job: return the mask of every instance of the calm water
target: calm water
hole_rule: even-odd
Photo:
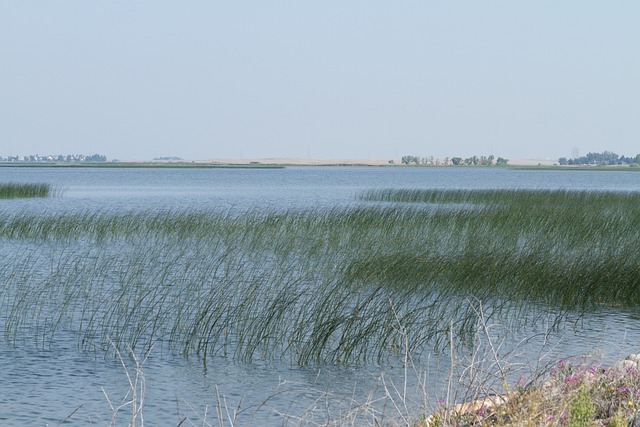
[[[374,188],[546,188],[640,191],[640,174],[629,172],[536,171],[532,170],[454,168],[293,167],[273,170],[241,169],[96,169],[0,168],[0,182],[48,182],[63,190],[63,197],[28,200],[0,200],[0,212],[46,212],[100,210],[119,211],[167,209],[272,210],[344,206],[362,203],[356,197],[359,191]],[[178,425],[183,416],[189,417],[188,426],[204,418],[216,424],[217,395],[226,397],[230,412],[240,403],[239,425],[282,425],[284,413],[310,422],[327,416],[327,406],[334,417],[347,412],[358,402],[384,395],[382,376],[399,384],[405,379],[400,360],[384,366],[339,367],[333,366],[314,366],[302,369],[285,361],[244,363],[221,357],[208,362],[206,369],[198,359],[187,359],[158,350],[145,361],[143,370],[147,383],[144,419],[146,425]],[[124,401],[128,387],[127,376],[121,362],[98,354],[78,351],[75,337],[60,331],[49,349],[38,349],[33,342],[19,343],[15,348],[0,338],[0,425],[56,425],[69,416],[65,425],[110,425],[111,411],[106,395],[115,407]],[[529,337],[528,341],[517,345],[519,355],[530,361],[535,360],[542,348],[550,358],[578,354],[601,348],[609,358],[640,350],[639,312],[603,311],[552,337],[547,347],[542,347],[543,337],[533,329],[513,337],[514,342]],[[447,371],[447,356],[435,355],[423,357],[416,369],[428,374],[430,384],[438,384],[438,373]],[[126,425],[131,410],[125,406],[117,418],[117,425]],[[410,374],[410,391],[417,387],[416,374]],[[126,366],[133,372],[134,362],[125,357]],[[387,408],[390,417],[394,417],[394,410]]]

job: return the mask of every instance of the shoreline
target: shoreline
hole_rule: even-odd
[[[299,166],[407,166],[430,167],[437,167],[454,166],[450,164],[444,165],[444,158],[434,158],[433,161],[440,164],[426,165],[405,165],[401,163],[401,159],[362,159],[344,158],[340,159],[332,158],[319,158],[271,157],[269,158],[250,158],[246,159],[228,158],[221,158],[206,160],[195,160],[194,163],[211,163],[234,164],[273,164]],[[557,163],[557,160],[549,159],[509,159],[509,164],[506,166],[552,166]]]
[[[449,164],[411,165],[381,160],[343,159],[313,159],[291,158],[259,158],[257,159],[226,159],[190,160],[119,160],[104,162],[21,162],[0,162],[0,168],[31,168],[35,167],[46,168],[186,168],[212,169],[216,168],[241,169],[282,169],[288,167],[397,167],[424,168],[502,168],[540,170],[620,171],[640,171],[640,168],[623,165],[604,166],[588,165],[558,165],[555,161],[547,159],[511,159],[507,165],[453,165]],[[435,161],[442,162],[441,158]]]
[[[215,159],[193,160],[114,160],[106,162],[59,162],[55,161],[37,162],[28,162],[24,161],[12,162],[4,161],[0,162],[0,167],[26,167],[30,166],[75,167],[110,167],[135,166],[144,167],[155,166],[194,167],[251,166],[255,167],[264,166],[399,166],[422,167],[440,167],[455,166],[450,164],[445,165],[443,159],[435,159],[440,164],[426,165],[405,165],[399,161],[388,160],[354,159],[315,159],[293,158],[252,158],[248,159],[226,158],[217,158]],[[509,164],[504,166],[553,166],[558,163],[552,160],[522,159],[509,160]],[[469,167],[495,167],[495,164],[490,166],[483,166],[457,165]]]

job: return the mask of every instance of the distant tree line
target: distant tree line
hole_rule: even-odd
[[[43,156],[36,154],[37,155],[14,156],[9,156],[6,158],[0,157],[0,161],[17,162],[107,162],[107,156],[99,154],[87,155],[82,154],[76,155],[77,154],[59,155],[49,155]]]
[[[500,157],[496,159],[494,155],[484,156],[473,156],[465,158],[461,157],[446,157],[443,159],[436,159],[432,156],[428,157],[422,157],[407,155],[401,158],[402,164],[428,165],[432,165],[436,166],[441,165],[452,165],[457,166],[461,165],[472,166],[504,166],[508,164],[508,159]]]
[[[561,165],[635,165],[640,164],[640,153],[634,157],[627,157],[623,155],[619,156],[618,154],[609,151],[605,151],[601,153],[588,153],[587,155],[575,158],[569,158],[563,157],[559,158],[558,163]]]

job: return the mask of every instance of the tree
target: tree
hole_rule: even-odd
[[[564,165],[614,165],[631,164],[640,160],[637,155],[635,158],[623,156],[625,155],[620,156],[617,154],[609,151],[605,151],[601,153],[590,152],[584,156],[567,159],[563,157],[559,159],[559,164]]]
[[[463,161],[465,165],[478,165],[480,161],[478,157],[475,154],[474,156],[466,158]]]
[[[416,156],[407,155],[402,157],[401,162],[404,164],[406,164],[415,163],[417,166],[420,162],[420,158]]]
[[[86,162],[87,161],[102,162],[106,162],[107,160],[106,156],[98,154],[96,154],[89,156],[85,157]]]
[[[480,165],[485,166],[491,166],[493,163],[494,157],[495,156],[491,155],[487,157],[485,156],[481,156],[480,159]]]

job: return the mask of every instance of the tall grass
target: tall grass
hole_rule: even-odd
[[[54,189],[50,184],[42,183],[0,183],[0,199],[27,198],[41,198],[48,197],[54,194]]]
[[[321,210],[231,213],[186,211],[133,212],[118,214],[96,211],[58,214],[0,215],[0,244],[12,254],[1,269],[0,310],[5,314],[5,336],[13,342],[29,340],[45,346],[61,328],[74,331],[82,348],[142,351],[158,344],[187,356],[196,355],[205,361],[214,353],[246,360],[289,357],[298,364],[379,361],[405,351],[417,354],[428,346],[447,345],[451,333],[460,341],[474,335],[479,305],[488,317],[514,328],[541,319],[557,323],[598,309],[602,305],[640,305],[640,256],[636,248],[640,237],[640,194],[620,193],[509,190],[505,191],[382,190],[363,194],[363,199],[384,202],[362,207]]]

